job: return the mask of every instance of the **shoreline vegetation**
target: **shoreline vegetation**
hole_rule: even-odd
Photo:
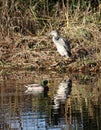
[[[73,1],[67,0],[56,0],[58,1],[50,0],[52,1],[46,0],[16,0],[15,1],[9,0],[1,0],[0,3],[0,33],[0,69],[10,68],[15,69],[25,69],[34,70],[47,71],[70,72],[101,72],[101,0],[71,0]],[[59,34],[65,37],[69,40],[71,46],[72,56],[71,60],[67,60],[63,57],[59,55],[54,44],[51,39],[46,36],[52,29],[57,29],[59,32]]]

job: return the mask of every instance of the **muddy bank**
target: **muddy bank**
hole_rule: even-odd
[[[0,41],[0,69],[6,68],[19,69],[24,69],[44,71],[56,71],[61,73],[66,72],[86,72],[90,71],[95,72],[101,72],[101,60],[96,58],[99,55],[101,55],[101,52],[99,46],[96,46],[92,48],[92,46],[87,48],[82,48],[84,47],[77,48],[73,47],[73,43],[71,43],[72,49],[72,56],[70,59],[66,59],[58,54],[56,48],[50,39],[45,36],[39,36],[41,37],[33,36],[28,36],[16,35],[16,34],[11,37],[12,38],[7,37],[3,40]]]

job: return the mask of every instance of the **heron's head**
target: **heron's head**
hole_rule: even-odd
[[[58,37],[58,32],[56,30],[52,30],[50,33],[51,36]]]

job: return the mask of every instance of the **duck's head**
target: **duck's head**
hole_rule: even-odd
[[[42,87],[47,86],[48,82],[48,80],[42,80],[41,85],[44,86]]]

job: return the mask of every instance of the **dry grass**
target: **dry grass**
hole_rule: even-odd
[[[17,66],[19,63],[23,67],[27,65],[32,67],[32,64],[35,68],[39,68],[46,69],[48,66],[48,69],[55,69],[61,71],[69,70],[76,71],[85,71],[86,69],[92,71],[97,71],[101,70],[100,64],[101,62],[101,36],[101,11],[100,4],[99,0],[96,2],[98,3],[94,8],[90,0],[87,4],[83,3],[75,3],[75,1],[64,3],[51,3],[41,0],[35,3],[31,1],[21,2],[19,0],[13,3],[8,1],[7,5],[5,1],[0,3],[0,16],[3,16],[0,22],[0,30],[1,28],[0,37],[1,35],[0,44],[0,63],[2,67],[6,64]],[[64,36],[68,38],[71,43],[72,52],[73,56],[71,62],[64,62],[63,58],[58,55],[54,46],[48,39],[45,35],[46,33],[51,31],[52,29],[56,29]],[[59,61],[59,66],[51,68],[49,65],[54,64]],[[67,68],[67,64],[68,66],[70,68]]]

